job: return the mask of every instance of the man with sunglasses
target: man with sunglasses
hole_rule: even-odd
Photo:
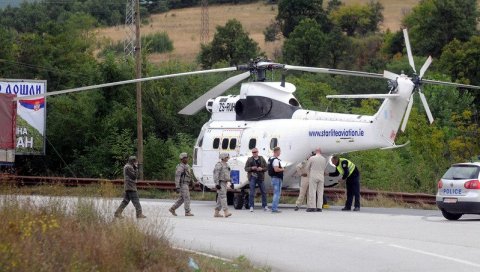
[[[267,170],[267,164],[265,159],[261,156],[259,156],[258,149],[253,147],[252,152],[252,156],[248,158],[248,159],[245,165],[245,170],[248,174],[248,178],[250,187],[249,203],[250,207],[250,212],[254,212],[254,201],[256,190],[257,183],[261,193],[262,201],[262,207],[265,211],[269,211],[267,204],[267,200],[265,187],[264,182],[265,173]]]

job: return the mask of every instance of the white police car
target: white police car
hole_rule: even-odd
[[[457,220],[464,214],[480,214],[480,162],[473,162],[471,163],[460,163],[452,165],[438,182],[438,191],[436,197],[436,202],[444,217],[449,220]]]

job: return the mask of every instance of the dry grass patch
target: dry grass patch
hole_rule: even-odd
[[[177,9],[164,13],[151,15],[150,23],[141,27],[141,31],[142,35],[165,31],[173,42],[174,49],[172,53],[158,54],[150,54],[149,61],[153,63],[158,63],[170,60],[178,60],[190,62],[195,59],[200,50],[201,16],[201,10],[198,6],[193,8]],[[210,40],[212,39],[216,30],[216,26],[223,26],[229,20],[234,18],[240,21],[252,39],[259,43],[260,48],[271,58],[275,51],[281,49],[282,41],[265,43],[263,31],[277,15],[277,9],[276,5],[266,5],[261,1],[256,3],[237,5],[218,5],[209,7],[209,26]],[[98,29],[98,36],[107,38],[117,42],[126,38],[124,26],[115,26],[117,27],[102,28]]]
[[[231,262],[221,262],[217,260],[172,249],[166,235],[166,226],[161,222],[151,223],[139,222],[132,220],[114,220],[105,218],[92,200],[79,199],[75,204],[52,198],[48,201],[36,202],[14,196],[3,196],[0,201],[0,217],[5,224],[0,230],[0,271],[192,271],[187,264],[190,257],[197,259],[201,271],[265,271],[256,269],[245,258],[241,257]]]
[[[177,9],[164,13],[151,15],[150,23],[141,27],[141,31],[142,35],[166,31],[174,44],[174,51],[170,53],[149,55],[149,61],[153,63],[158,63],[170,60],[178,60],[190,62],[195,59],[200,50],[201,16],[201,10],[198,6],[193,8]],[[276,16],[278,12],[277,6],[265,4],[263,0],[255,3],[238,5],[217,5],[209,7],[209,26],[210,40],[212,39],[217,26],[223,26],[230,19],[236,19],[240,21],[252,39],[256,41],[269,58],[273,58],[281,49],[284,40],[273,42],[265,42],[263,32],[265,29]],[[384,21],[380,28],[383,30],[389,29],[396,32],[400,27],[401,21],[405,15],[410,12],[413,7],[418,4],[419,0],[407,0],[403,1],[385,0],[380,0],[384,7]],[[97,36],[110,39],[115,42],[125,39],[126,33],[124,26],[115,26],[117,27],[99,28]],[[371,0],[344,0],[345,5],[357,4],[367,4]]]

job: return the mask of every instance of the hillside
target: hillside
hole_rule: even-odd
[[[174,43],[175,48],[173,52],[164,54],[155,54],[150,57],[150,61],[157,62],[173,59],[189,61],[196,57],[200,48],[200,33],[201,11],[199,7],[173,10],[166,13],[151,15],[150,24],[142,26],[141,30],[143,35],[150,33],[166,31]],[[274,43],[265,43],[264,38],[263,31],[275,17],[277,13],[277,6],[264,4],[263,2],[241,5],[231,5],[209,6],[209,24],[210,40],[215,32],[215,27],[219,25],[223,25],[230,19],[235,18],[240,21],[253,39],[258,42],[261,48],[269,57],[273,57],[276,50],[280,50],[283,41],[278,41]],[[407,0],[403,1],[387,0],[382,0],[381,3],[385,6],[384,15],[385,19],[381,29],[386,29],[397,30],[400,26],[400,22],[403,17],[420,0]],[[123,26],[103,28],[98,30],[99,36],[108,38],[117,41],[124,39],[125,35],[125,30]],[[364,4],[371,0],[348,0],[350,1],[342,1],[348,5],[357,3]]]

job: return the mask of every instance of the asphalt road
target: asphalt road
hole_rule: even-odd
[[[339,207],[333,207],[320,213],[307,213],[303,210],[295,212],[292,206],[281,206],[283,213],[275,214],[258,209],[251,213],[246,210],[231,210],[234,216],[227,218],[213,218],[214,205],[212,201],[191,203],[194,217],[184,217],[183,206],[177,211],[179,216],[174,217],[167,211],[174,200],[154,200],[140,199],[148,218],[139,224],[166,224],[171,241],[177,247],[203,252],[226,258],[235,258],[243,254],[256,265],[269,267],[274,271],[456,271],[480,271],[480,216],[472,215],[462,217],[460,221],[446,221],[438,210],[364,208],[359,212],[342,212]],[[103,211],[110,217],[120,201],[116,199],[112,201],[99,201],[98,205],[103,207]],[[125,212],[125,216],[134,217],[134,209],[130,203]]]
[[[308,213],[303,210],[295,212],[291,206],[284,206],[282,214],[274,214],[257,209],[252,213],[246,210],[231,210],[233,216],[229,218],[213,218],[214,202],[193,202],[192,209],[194,217],[184,217],[183,206],[177,211],[178,217],[172,216],[167,210],[174,201],[164,200],[142,200],[145,212],[150,218],[161,217],[168,225],[171,232],[171,240],[175,246],[203,252],[227,258],[235,258],[243,254],[258,266],[268,266],[274,271],[469,271],[480,271],[480,216],[464,216],[460,221],[446,221],[438,210],[431,210],[364,208],[359,212],[342,212],[339,207],[333,207],[320,213]],[[133,208],[129,207],[132,215]]]

